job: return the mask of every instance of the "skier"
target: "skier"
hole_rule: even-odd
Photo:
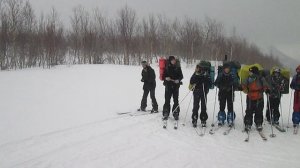
[[[268,122],[271,122],[276,125],[279,125],[279,120],[280,116],[279,107],[281,99],[282,92],[284,91],[285,83],[286,79],[281,75],[281,69],[279,68],[275,68],[268,80],[270,87],[269,102],[266,103],[270,104],[271,109],[269,109],[269,106],[267,106],[266,115]],[[270,111],[271,113],[272,122],[270,119]]]
[[[242,83],[242,87],[245,92],[246,90],[247,96],[247,103],[246,114],[244,118],[245,130],[247,132],[251,130],[251,127],[253,123],[253,114],[255,114],[254,121],[256,125],[256,127],[258,131],[262,131],[263,116],[264,100],[263,96],[264,90],[268,95],[270,92],[269,88],[268,90],[268,85],[265,78],[260,75],[258,67],[254,66],[250,68],[249,69],[249,77],[245,79]]]
[[[290,85],[291,89],[293,89],[295,90],[294,95],[294,110],[292,118],[293,123],[294,127],[294,128],[299,127],[300,117],[300,64],[296,69],[297,74],[294,76]]]
[[[163,107],[163,120],[168,120],[171,108],[170,103],[171,97],[173,97],[173,102],[174,102],[172,110],[174,119],[177,121],[179,119],[179,115],[180,109],[178,101],[179,93],[179,89],[182,82],[180,81],[184,78],[183,77],[182,71],[180,66],[178,66],[178,63],[174,56],[169,56],[166,68],[164,72],[164,76],[165,96],[165,103]]]
[[[223,126],[225,122],[226,118],[225,108],[226,106],[226,101],[227,103],[227,110],[228,108],[227,117],[227,122],[229,127],[231,127],[233,126],[233,122],[235,118],[235,114],[233,110],[234,92],[236,88],[237,88],[239,84],[235,82],[234,78],[230,71],[231,71],[230,65],[228,64],[224,64],[222,72],[219,73],[217,78],[215,82],[215,84],[219,89],[219,94],[218,94],[220,106],[220,110],[218,114],[218,124],[219,126]]]
[[[139,111],[146,111],[147,103],[147,98],[150,91],[150,95],[152,102],[152,107],[151,113],[157,113],[158,111],[158,105],[155,96],[156,81],[155,80],[156,77],[155,72],[152,68],[146,61],[142,61],[142,65],[143,69],[141,75],[142,73],[142,77],[141,82],[143,82],[144,83],[143,88],[144,91],[142,101],[141,100],[141,105]]]
[[[189,89],[193,91],[193,98],[194,98],[192,118],[193,127],[197,127],[198,114],[199,108],[199,104],[201,100],[201,109],[200,118],[202,127],[206,127],[206,120],[208,119],[206,103],[207,97],[207,95],[209,91],[209,89],[212,84],[209,73],[202,67],[198,64],[196,67],[196,69],[190,80],[190,82]]]

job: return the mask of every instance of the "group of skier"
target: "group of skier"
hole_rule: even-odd
[[[249,76],[240,82],[237,72],[232,69],[231,65],[225,62],[219,71],[216,80],[213,79],[208,69],[200,64],[196,65],[195,71],[190,79],[189,88],[193,95],[192,123],[193,127],[197,127],[198,118],[200,119],[202,127],[206,127],[206,122],[208,118],[207,109],[207,95],[212,85],[216,86],[218,89],[219,111],[217,115],[218,122],[218,127],[222,127],[227,121],[228,127],[233,127],[236,115],[234,111],[234,107],[235,91],[243,91],[247,94],[246,105],[246,112],[244,119],[245,131],[248,132],[253,124],[253,116],[256,128],[259,132],[263,130],[262,126],[264,118],[263,113],[264,105],[264,92],[267,96],[267,101],[266,118],[269,123],[276,126],[279,126],[280,113],[279,108],[283,90],[287,86],[284,86],[288,83],[281,73],[281,68],[275,68],[269,76],[264,77],[260,72],[258,66],[251,66],[249,69]],[[179,90],[183,76],[181,68],[178,64],[178,60],[173,56],[169,56],[163,75],[163,79],[165,88],[165,102],[162,113],[164,122],[166,123],[171,112],[175,121],[179,121],[179,116],[180,110],[178,98],[179,98]],[[155,72],[146,61],[143,61],[142,79],[144,92],[140,108],[141,111],[145,111],[147,104],[147,97],[150,91],[152,102],[152,113],[158,113],[158,107],[155,95],[155,89],[156,85],[155,78]],[[300,116],[300,65],[296,69],[297,74],[293,78],[289,88],[294,89],[294,110],[292,120],[295,127],[299,128]],[[174,102],[171,110],[170,101],[172,97]],[[200,116],[198,113],[200,106],[201,101],[201,109]],[[225,111],[226,103],[227,105],[227,115]]]

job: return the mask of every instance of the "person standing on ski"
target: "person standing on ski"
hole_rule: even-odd
[[[300,117],[300,64],[296,69],[296,73],[298,73],[294,76],[290,85],[291,89],[295,90],[294,91],[294,110],[292,118],[294,128],[295,127],[299,127]]]
[[[268,121],[268,122],[272,123],[271,122],[276,125],[279,125],[279,120],[280,116],[279,107],[281,99],[282,92],[284,91],[285,84],[286,80],[281,74],[281,69],[279,68],[275,68],[272,73],[268,80],[270,87],[269,101],[266,103],[268,104],[266,112],[266,117]],[[270,118],[270,113],[271,111],[271,115],[272,121]],[[271,109],[269,109],[269,104],[270,106]]]
[[[200,107],[199,104],[201,100],[201,109],[200,118],[202,127],[206,127],[206,122],[208,118],[207,111],[207,106],[206,108],[207,102],[207,95],[209,91],[209,89],[212,84],[210,77],[209,71],[206,70],[198,64],[196,67],[196,69],[190,80],[189,90],[193,91],[193,101],[194,99],[192,114],[192,121],[193,127],[197,127],[198,113]]]
[[[227,110],[228,108],[227,117],[227,122],[230,128],[233,124],[235,117],[234,108],[233,110],[234,92],[236,88],[237,88],[239,84],[235,82],[233,75],[231,73],[231,69],[230,65],[226,64],[224,64],[222,72],[218,74],[218,76],[215,82],[215,86],[220,89],[219,90],[218,96],[220,105],[220,110],[218,114],[218,124],[219,126],[223,126],[225,122],[226,118],[225,108],[227,102]]]
[[[247,98],[246,103],[247,101],[246,114],[244,118],[245,130],[246,132],[250,131],[253,123],[253,114],[255,115],[254,117],[254,121],[256,125],[256,127],[258,131],[262,131],[263,116],[264,100],[264,94],[263,96],[264,91],[268,94],[270,93],[266,79],[259,74],[259,70],[256,66],[252,66],[254,67],[249,68],[249,77],[242,82],[242,88],[247,94]]]
[[[157,113],[158,111],[158,105],[155,96],[156,81],[155,79],[156,77],[155,72],[152,68],[146,61],[142,61],[142,65],[143,69],[141,74],[142,76],[141,82],[143,82],[144,83],[143,88],[144,91],[142,99],[140,109],[138,110],[142,111],[146,111],[147,103],[147,98],[150,91],[150,95],[152,102],[152,108],[151,112]]]
[[[174,56],[169,56],[166,68],[164,72],[164,76],[165,96],[165,103],[163,107],[163,120],[167,120],[170,114],[171,107],[170,102],[170,101],[173,96],[173,101],[174,103],[172,108],[173,116],[175,120],[178,120],[179,118],[180,109],[178,101],[179,95],[179,89],[182,82],[180,81],[184,78],[183,77],[182,71],[180,66],[178,66],[177,61]]]

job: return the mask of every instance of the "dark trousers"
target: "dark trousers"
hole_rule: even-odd
[[[198,119],[198,112],[200,107],[199,104],[201,100],[201,107],[200,120],[202,121],[206,121],[208,118],[206,104],[207,97],[207,93],[202,92],[204,91],[195,90],[193,93],[194,103],[193,102],[192,118],[194,121]]]
[[[164,117],[168,117],[170,114],[170,107],[171,107],[170,103],[172,96],[173,98],[173,102],[174,102],[172,110],[174,118],[178,118],[179,116],[180,109],[178,101],[179,93],[179,86],[166,86],[165,89],[165,103],[163,107],[163,115]],[[177,109],[176,110],[176,111],[173,110]]]
[[[271,115],[273,116],[271,116],[273,120],[271,121],[279,121],[280,115],[279,109],[280,101],[281,98],[274,98],[270,97],[267,105],[266,116],[267,120],[270,121],[270,112],[271,110]],[[270,105],[271,109],[270,111],[269,107]]]
[[[144,88],[143,99],[142,97],[141,105],[141,109],[145,109],[147,106],[147,98],[150,91],[150,97],[152,101],[152,106],[154,110],[158,110],[158,106],[155,96],[155,87],[153,88]]]
[[[220,111],[225,111],[226,104],[227,102],[227,106],[228,112],[233,112],[233,102],[234,96],[232,92],[233,91],[226,92],[228,91],[221,91],[220,90],[219,95]]]
[[[249,125],[252,126],[253,122],[253,115],[255,115],[254,117],[254,121],[256,125],[262,125],[263,121],[263,116],[264,100],[263,98],[256,100],[250,100],[247,96],[247,103],[246,114],[244,118],[244,121],[245,125]]]

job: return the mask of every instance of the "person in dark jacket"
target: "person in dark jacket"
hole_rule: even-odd
[[[262,128],[263,119],[264,97],[264,93],[265,91],[268,95],[270,92],[269,87],[267,82],[265,78],[260,75],[258,67],[254,66],[249,69],[249,77],[245,79],[242,83],[242,87],[245,92],[247,93],[247,97],[246,104],[247,105],[246,110],[246,114],[244,118],[245,130],[247,132],[251,130],[251,127],[253,123],[253,114],[255,114],[254,121],[256,125],[257,130],[260,131],[264,128]]]
[[[194,98],[192,118],[193,127],[197,127],[198,113],[200,107],[199,104],[201,100],[201,109],[200,118],[202,127],[206,127],[206,122],[208,118],[207,111],[207,106],[206,108],[207,102],[207,95],[209,91],[209,89],[212,84],[210,77],[210,75],[205,68],[204,68],[197,64],[195,72],[192,76],[190,80],[190,82],[189,89],[193,91],[193,98]]]
[[[144,91],[142,100],[141,102],[140,111],[145,111],[147,106],[147,98],[150,91],[150,96],[152,101],[152,105],[153,109],[150,111],[156,113],[158,112],[158,105],[155,96],[156,81],[155,78],[156,78],[155,71],[151,68],[153,67],[149,66],[147,62],[145,61],[142,62],[143,69],[141,75],[142,73],[142,77],[141,82],[143,82],[144,83],[143,88]]]
[[[231,73],[231,67],[228,65],[224,64],[223,69],[222,67],[222,72],[219,73],[217,78],[215,82],[216,87],[220,88],[219,89],[218,97],[219,99],[220,106],[220,110],[218,114],[218,124],[219,126],[223,126],[225,122],[226,118],[227,118],[227,122],[229,126],[229,127],[233,126],[234,118],[235,120],[235,115],[233,107],[234,97],[234,92],[237,88],[239,84],[234,82],[235,81],[233,76]],[[227,117],[225,112],[226,102],[228,111],[227,113]]]
[[[294,101],[293,114],[292,119],[294,127],[299,127],[300,119],[300,64],[296,69],[297,74],[294,76],[290,85],[291,89],[295,90],[294,91]]]
[[[183,80],[183,76],[182,72],[181,67],[177,65],[177,61],[174,56],[169,56],[168,62],[163,76],[164,76],[165,94],[165,103],[163,107],[163,119],[166,120],[168,119],[170,112],[171,109],[170,102],[172,96],[173,98],[174,103],[172,109],[174,119],[177,120],[179,119],[179,115],[180,109],[178,101],[179,94],[179,90],[181,83],[182,78]]]
[[[272,123],[278,125],[279,125],[279,120],[280,116],[279,107],[281,99],[282,93],[284,90],[286,80],[281,74],[281,69],[279,68],[275,68],[273,72],[269,78],[268,79],[268,80],[270,87],[269,102],[267,102],[268,104],[266,112],[266,117],[269,123],[270,121],[270,112],[271,110]],[[270,110],[269,108],[269,104],[271,108]]]

